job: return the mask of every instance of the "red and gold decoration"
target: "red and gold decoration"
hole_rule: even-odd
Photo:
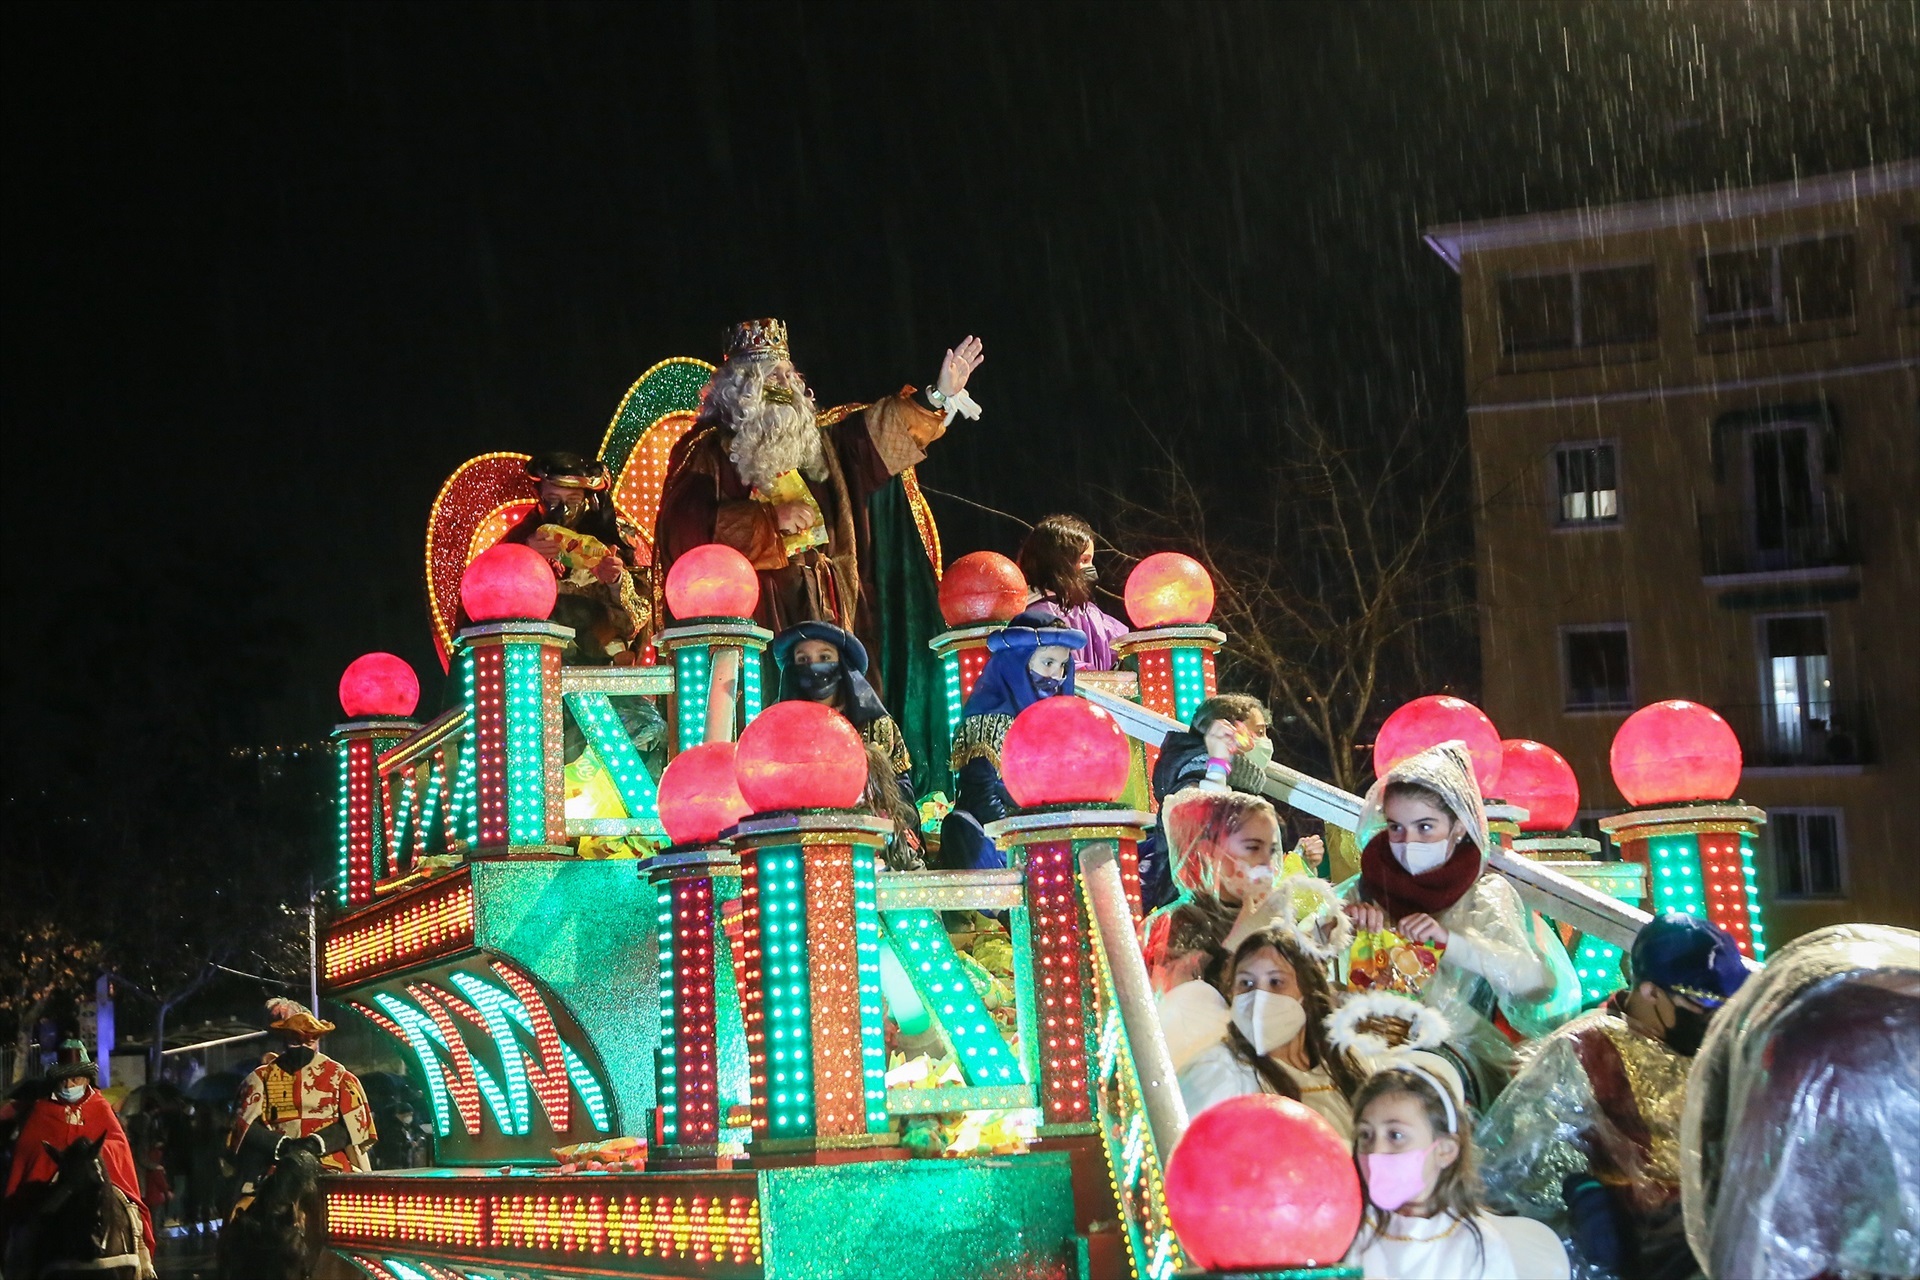
[[[1754,843],[1766,818],[1764,811],[1733,799],[1742,767],[1742,753],[1732,730],[1715,711],[1696,703],[1674,700],[1643,706],[1624,722],[1614,738],[1610,757],[1615,784],[1636,809],[1601,820],[1601,826],[1621,852],[1621,858],[1646,868],[1650,911],[1678,911],[1704,918],[1729,932],[1749,958],[1763,961],[1767,951],[1754,862]]]
[[[1202,702],[1217,692],[1216,654],[1225,640],[1224,632],[1208,624],[1214,604],[1214,586],[1204,567],[1186,555],[1166,551],[1145,558],[1130,573],[1125,590],[1126,611],[1135,629],[1116,639],[1113,649],[1123,668],[1136,674],[1140,704],[1185,725]],[[1160,750],[1155,745],[1144,749],[1144,770],[1150,775]]]
[[[338,692],[343,711],[350,720],[372,718],[406,719],[412,717],[418,705],[420,694],[419,680],[410,665],[396,655],[383,652],[372,652],[355,659],[346,669],[341,678]]]

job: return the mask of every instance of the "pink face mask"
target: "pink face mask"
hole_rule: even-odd
[[[1390,1154],[1368,1154],[1362,1156],[1368,1199],[1380,1210],[1392,1212],[1420,1196],[1425,1184],[1424,1164],[1430,1147]]]

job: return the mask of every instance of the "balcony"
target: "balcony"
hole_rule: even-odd
[[[1870,704],[1862,700],[1829,700],[1802,706],[1766,704],[1715,705],[1732,726],[1741,745],[1746,768],[1853,768],[1873,762],[1875,744]]]
[[[1850,577],[1859,560],[1852,536],[1846,504],[1835,496],[1792,515],[1749,508],[1699,515],[1702,576],[1709,585],[1730,585],[1778,579],[1812,580]]]

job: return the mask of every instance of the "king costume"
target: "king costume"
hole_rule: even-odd
[[[773,492],[758,492],[744,479],[732,456],[737,424],[709,405],[669,455],[654,537],[654,585],[658,595],[675,560],[697,546],[718,542],[740,551],[759,573],[760,593],[754,621],[777,634],[805,621],[828,621],[855,634],[873,658],[868,675],[908,730],[922,792],[945,786],[944,746],[919,727],[945,725],[943,677],[927,642],[943,628],[937,605],[938,534],[917,488],[913,468],[943,434],[961,396],[944,411],[932,405],[933,394],[907,388],[872,404],[851,404],[818,411],[813,418],[823,444],[824,476],[786,472]],[[790,364],[786,325],[767,318],[735,326],[719,378],[738,362],[773,366]],[[786,502],[810,503],[817,523],[803,534],[782,533],[774,513]],[[665,617],[664,602],[657,599],[654,615]]]

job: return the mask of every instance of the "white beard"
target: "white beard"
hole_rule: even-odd
[[[802,398],[788,404],[760,402],[751,413],[733,424],[734,434],[728,454],[745,483],[755,489],[767,489],[781,473],[797,470],[813,481],[826,479],[828,472],[822,436],[816,425],[811,403]]]

